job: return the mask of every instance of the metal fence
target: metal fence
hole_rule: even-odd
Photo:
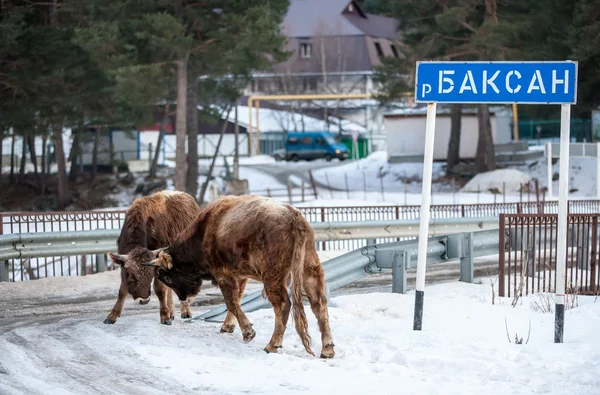
[[[106,211],[62,212],[34,212],[0,213],[0,234],[19,234],[43,232],[72,232],[101,229],[120,230],[125,217],[125,210],[110,210]],[[13,281],[60,275],[84,275],[97,272],[106,265],[107,259],[104,254],[86,254],[61,256],[58,252],[56,256],[36,258],[13,259],[10,268]],[[303,207],[299,209],[311,224],[320,224],[338,222],[356,223],[363,222],[366,228],[366,222],[379,221],[416,220],[413,225],[418,231],[418,220],[420,216],[420,206],[399,206],[320,207]],[[463,218],[482,218],[498,217],[501,213],[518,214],[557,213],[557,201],[537,202],[518,203],[445,205],[431,205],[431,220]],[[396,235],[392,237],[386,237],[384,231],[371,238],[337,239],[333,237],[317,242],[317,249],[321,251],[328,250],[338,250],[351,251],[368,245],[399,241],[416,240],[416,235]],[[574,200],[569,202],[570,213],[600,213],[600,200]],[[439,233],[455,229],[440,228]],[[107,265],[109,271],[113,266]]]
[[[499,226],[499,296],[519,296],[537,292],[554,292],[556,283],[557,220],[557,214],[501,214]],[[568,214],[565,289],[572,294],[598,294],[600,281],[598,267],[598,219],[600,214],[572,214]]]
[[[34,212],[0,213],[0,234],[108,229],[120,229],[125,217],[125,210],[109,211],[63,212]],[[407,206],[397,205],[384,206],[322,207],[300,207],[299,209],[310,223],[328,222],[345,222],[420,219],[420,206],[416,205]],[[558,205],[556,201],[486,204],[431,205],[430,211],[432,219],[494,217],[503,213],[512,214],[558,213]],[[346,240],[321,242],[318,248],[322,250],[353,250],[369,244],[414,239],[414,236],[404,238],[379,238],[375,240]],[[569,204],[569,213],[593,213],[600,212],[600,200],[571,200]]]

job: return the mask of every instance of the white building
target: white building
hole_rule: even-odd
[[[426,107],[419,108],[395,110],[384,114],[384,129],[387,136],[387,148],[389,161],[403,161],[413,157],[420,161],[424,153],[426,120]],[[459,151],[461,159],[470,159],[476,156],[479,131],[479,127],[475,108],[463,108],[460,145]],[[434,149],[434,160],[446,160],[450,136],[451,122],[450,109],[438,106],[436,121]],[[511,123],[512,111],[505,107],[490,108],[490,119],[494,145],[511,143]]]

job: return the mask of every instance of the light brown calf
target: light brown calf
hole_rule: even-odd
[[[198,293],[203,279],[210,279],[219,286],[226,303],[228,314],[221,328],[221,332],[233,332],[236,319],[241,329],[244,341],[249,343],[255,336],[255,331],[239,304],[247,279],[253,279],[264,283],[264,292],[275,311],[275,328],[270,341],[264,349],[268,352],[275,352],[281,347],[290,312],[293,308],[295,327],[307,352],[314,355],[311,349],[307,322],[302,301],[302,288],[304,288],[313,312],[317,319],[322,341],[321,358],[330,358],[334,356],[334,345],[329,324],[324,275],[315,247],[313,231],[301,213],[292,206],[263,197],[246,195],[224,197],[206,206],[191,225],[165,250],[147,264],[158,267],[158,278],[175,291],[181,301],[187,301]],[[288,295],[287,286],[291,280],[292,302]]]

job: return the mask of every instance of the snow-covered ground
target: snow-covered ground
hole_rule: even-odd
[[[422,331],[412,331],[414,293],[392,294],[388,285],[346,293],[333,292],[328,313],[337,355],[329,361],[306,355],[292,324],[288,326],[280,354],[266,354],[263,350],[273,331],[274,314],[270,308],[247,314],[258,334],[251,343],[243,344],[239,328],[232,334],[219,333],[220,323],[188,322],[177,318],[171,327],[158,324],[158,305],[155,298],[146,306],[136,306],[128,299],[122,315],[115,325],[103,325],[102,321],[114,302],[118,285],[118,272],[79,278],[38,280],[39,287],[31,288],[30,283],[0,284],[0,302],[11,308],[0,315],[0,394],[155,394],[162,393],[241,394],[245,393],[276,394],[389,394],[399,392],[426,394],[593,394],[600,388],[600,342],[596,333],[600,323],[600,299],[578,296],[574,306],[566,311],[564,344],[553,343],[554,313],[538,310],[534,304],[553,295],[522,297],[513,309],[510,298],[499,298],[486,277],[478,285],[453,282],[426,286]],[[321,344],[316,319],[305,305],[314,349],[318,352]],[[198,299],[204,300],[219,291],[209,287]],[[214,306],[191,306],[195,316]],[[523,344],[515,344],[515,335],[523,339]]]

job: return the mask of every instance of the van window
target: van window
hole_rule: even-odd
[[[322,137],[317,137],[316,140],[316,144],[320,146],[326,146],[327,144],[324,138]]]
[[[299,139],[296,137],[289,137],[287,141],[287,143],[291,145],[295,145],[299,143]]]
[[[313,139],[311,138],[313,137],[303,137],[301,141],[303,145],[308,145],[312,144]]]

